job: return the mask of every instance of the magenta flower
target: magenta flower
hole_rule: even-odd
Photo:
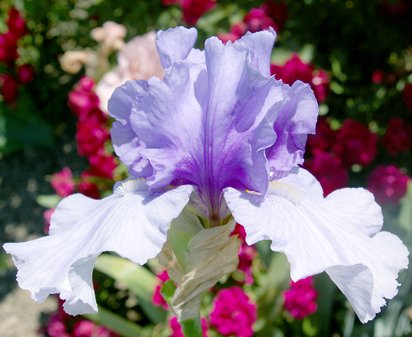
[[[104,143],[108,140],[110,136],[108,131],[104,125],[96,118],[90,118],[83,120],[79,120],[77,124],[77,130],[76,135],[77,147],[79,155],[90,158],[103,150]]]
[[[169,336],[172,337],[184,337],[181,326],[178,321],[176,317],[172,317],[169,321],[169,326],[172,331],[172,334]],[[201,318],[202,336],[203,337],[208,337],[207,331],[208,327],[208,326],[207,322],[205,318]]]
[[[73,193],[74,191],[75,186],[71,169],[68,167],[64,167],[61,171],[56,173],[52,175],[51,181],[51,185],[57,194],[62,197],[65,197]]]
[[[223,336],[248,337],[253,336],[253,324],[255,323],[257,316],[256,304],[252,303],[246,293],[239,287],[231,287],[220,291],[216,296],[213,303],[213,308],[210,317],[210,324]]]
[[[385,166],[381,165],[375,168],[370,175],[368,181],[368,190],[372,192],[375,196],[376,200],[382,205],[391,204],[397,204],[402,197],[406,194],[408,184],[410,177],[405,174],[397,167],[393,165],[389,165]]]
[[[156,284],[155,288],[153,292],[152,301],[153,305],[160,306],[167,310],[168,309],[168,305],[161,293],[161,289],[163,285],[169,278],[167,271],[168,270],[166,270],[157,275],[157,278],[161,281],[157,284]]]
[[[284,301],[284,305],[285,309],[289,312],[292,317],[296,319],[303,319],[308,316],[316,312],[317,308],[317,304],[316,302],[317,296],[317,292],[313,284],[313,277],[308,277],[293,283],[293,280],[290,284],[290,289],[283,293]]]
[[[408,251],[399,238],[381,230],[383,221],[381,210],[370,193],[363,189],[340,189],[324,197],[321,185],[309,172],[301,168],[308,133],[314,133],[318,110],[317,101],[309,85],[296,81],[290,86],[270,76],[270,59],[275,37],[273,30],[247,34],[237,41],[224,44],[215,36],[206,40],[204,52],[193,48],[197,35],[197,30],[178,27],[157,34],[156,42],[165,75],[163,80],[153,77],[148,80],[129,81],[117,88],[109,102],[109,111],[114,120],[111,133],[116,153],[127,167],[132,178],[115,185],[113,194],[98,201],[75,193],[61,201],[52,217],[49,236],[28,242],[4,244],[4,249],[13,256],[18,270],[17,278],[21,287],[29,290],[36,301],[43,301],[50,293],[58,293],[65,300],[64,309],[71,314],[97,312],[92,280],[92,269],[97,256],[105,251],[112,251],[139,264],[158,255],[166,241],[169,227],[178,224],[192,225],[182,211],[187,205],[196,221],[193,225],[207,228],[225,225],[230,221],[242,224],[246,233],[246,242],[251,245],[261,240],[271,240],[271,249],[285,253],[291,264],[291,278],[295,281],[325,271],[347,297],[362,322],[370,321],[385,303],[397,294],[397,277],[399,270],[408,266]],[[245,318],[249,324],[253,318],[249,311]],[[176,234],[187,235],[186,231]]]

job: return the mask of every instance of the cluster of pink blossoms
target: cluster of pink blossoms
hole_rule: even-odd
[[[209,321],[204,318],[201,318],[203,337],[207,337],[208,329],[213,329],[223,336],[248,337],[253,336],[253,326],[257,317],[257,310],[256,306],[249,298],[242,288],[236,286],[220,290],[217,294],[213,302],[213,307],[211,312]],[[169,278],[167,272],[165,271],[158,275],[159,281],[154,290],[152,300],[153,304],[167,309],[168,305],[162,296],[160,291],[162,286]],[[171,337],[183,337],[181,327],[175,316],[169,322],[169,326],[172,332]]]
[[[0,63],[5,64],[10,73],[0,73],[0,92],[4,100],[7,104],[12,105],[17,99],[19,85],[23,85],[32,81],[34,73],[32,66],[25,64],[17,65],[16,62],[19,58],[18,47],[18,42],[27,32],[26,23],[20,12],[15,8],[11,8],[6,22],[7,27],[7,31],[0,34]]]
[[[372,132],[366,125],[351,119],[346,120],[338,130],[333,130],[325,117],[318,120],[316,135],[308,137],[307,151],[312,157],[305,162],[304,166],[315,175],[321,183],[326,195],[339,188],[347,186],[349,181],[349,170],[354,164],[364,167],[369,166],[376,157],[378,150],[378,135]],[[381,204],[396,204],[405,194],[408,180],[407,176],[402,173],[400,169],[392,165],[390,170],[377,167],[372,172],[368,181],[368,187],[375,195]],[[390,120],[386,131],[381,140],[382,145],[389,154],[393,156],[410,151],[412,147],[412,141],[411,126],[400,118],[394,118]],[[393,193],[383,192],[395,189]],[[391,172],[389,180],[387,172]]]
[[[267,0],[259,7],[250,9],[241,22],[238,22],[232,25],[229,32],[218,34],[219,39],[224,42],[231,41],[233,42],[242,37],[247,32],[256,32],[273,28],[277,33],[281,30],[285,24],[288,18],[288,10],[286,4],[283,0],[279,1],[271,0]]]
[[[61,301],[59,301],[59,307],[57,312],[50,316],[44,331],[50,337],[119,337],[117,334],[104,327],[96,325],[96,324],[90,321],[83,319],[74,318],[63,311]]]
[[[184,21],[190,25],[195,25],[199,18],[206,12],[210,10],[216,6],[216,0],[162,0],[163,6],[177,5],[181,7],[183,16],[182,17]]]
[[[283,293],[284,301],[284,307],[290,314],[293,318],[298,319],[303,319],[308,316],[316,312],[317,308],[316,300],[318,295],[316,290],[313,284],[313,277],[307,277],[307,278],[300,280],[296,282],[291,281],[289,289]]]

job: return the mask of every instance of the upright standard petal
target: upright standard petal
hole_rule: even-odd
[[[267,118],[269,110],[283,99],[282,83],[270,77],[262,75],[260,71],[265,65],[269,66],[267,59],[273,44],[274,34],[266,33],[255,37],[252,35],[243,41],[233,44],[229,43],[225,45],[215,38],[211,38],[206,41],[204,54],[191,57],[173,57],[174,62],[167,70],[163,81],[152,78],[147,82],[134,82],[118,88],[113,95],[109,109],[113,117],[117,119],[115,126],[120,124],[123,130],[130,131],[129,142],[124,134],[112,132],[114,144],[122,144],[125,148],[134,139],[138,139],[144,146],[137,157],[147,159],[153,171],[147,179],[152,189],[169,185],[191,184],[198,186],[202,197],[214,216],[220,207],[221,190],[225,187],[245,188],[264,192],[267,188],[268,178],[265,149],[273,144],[276,138],[273,122]],[[125,96],[135,98],[134,103],[128,106],[118,104]],[[174,30],[167,33],[176,36],[186,31]],[[126,114],[128,121],[123,125],[123,118]],[[116,109],[130,109],[120,113]]]
[[[271,182],[267,196],[255,195],[229,188],[225,192],[225,199],[236,221],[244,225],[247,235],[246,241],[250,244],[266,239],[272,241],[271,248],[275,251],[285,252],[291,264],[291,276],[294,281],[325,271],[343,292],[351,303],[360,320],[364,322],[371,320],[386,302],[385,298],[390,299],[396,295],[398,284],[396,280],[399,270],[408,267],[408,251],[399,238],[387,232],[380,232],[383,220],[380,208],[370,193],[363,189],[352,189],[348,188],[335,191],[326,198],[322,198],[322,191],[315,178],[306,171],[300,169],[292,172],[284,178]]]
[[[178,216],[189,200],[193,187],[186,185],[161,193],[149,193],[143,180],[130,180],[116,185],[114,194],[101,200],[96,200],[77,194],[68,197],[58,205],[51,219],[50,235],[36,240],[20,243],[8,243],[3,246],[6,252],[12,255],[18,270],[17,277],[20,287],[30,291],[33,299],[40,302],[50,294],[60,293],[60,298],[65,300],[64,310],[72,315],[96,312],[97,308],[92,281],[92,271],[96,257],[104,251],[112,251],[141,265],[159,253],[166,240],[166,235],[170,222]]]
[[[175,27],[177,28],[171,28],[165,31],[159,31],[156,36],[156,43],[161,62],[164,69],[171,67],[175,63],[186,59],[191,51],[196,41],[197,37],[197,32],[195,28]]]

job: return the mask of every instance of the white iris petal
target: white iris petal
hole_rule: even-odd
[[[112,251],[141,265],[159,253],[166,240],[166,235],[170,222],[179,215],[189,200],[194,187],[186,185],[161,193],[150,193],[144,180],[130,180],[116,185],[114,194],[100,200],[94,200],[80,194],[69,196],[58,205],[51,221],[50,235],[36,240],[20,243],[8,243],[3,246],[6,252],[12,255],[18,270],[17,278],[20,286],[30,291],[34,300],[43,301],[49,294],[60,293],[60,297],[66,300],[64,305],[65,311],[73,315],[96,312],[97,308],[92,281],[92,271],[96,257],[104,251]]]
[[[247,234],[246,240],[249,245],[261,240],[268,239],[272,241],[271,248],[275,251],[285,252],[291,264],[291,276],[294,281],[325,271],[332,279],[347,297],[362,322],[372,319],[386,302],[385,298],[389,299],[395,296],[399,285],[396,280],[399,270],[408,267],[408,251],[399,238],[387,232],[379,232],[382,226],[383,220],[380,208],[375,202],[372,194],[361,188],[347,188],[336,191],[323,199],[321,186],[312,175],[303,169],[296,169],[284,178],[271,183],[268,192],[265,196],[257,196],[229,188],[225,190],[225,199],[236,221],[243,225]]]

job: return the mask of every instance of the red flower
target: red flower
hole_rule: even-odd
[[[25,64],[17,67],[17,76],[20,82],[24,84],[26,84],[32,81],[34,76],[34,70],[32,66],[27,64]]]
[[[384,146],[390,155],[394,156],[402,152],[409,152],[412,148],[412,126],[400,118],[396,117],[390,120],[388,127],[382,140]]]
[[[296,319],[303,319],[308,316],[316,312],[317,308],[316,300],[318,295],[316,290],[313,284],[313,277],[308,277],[293,283],[293,280],[290,284],[290,289],[283,293],[284,301],[284,306],[287,311]]]
[[[397,204],[402,197],[406,194],[407,190],[408,183],[410,179],[406,174],[402,173],[400,169],[393,165],[384,166],[380,165],[375,168],[370,175],[368,181],[368,188],[374,195],[376,199],[379,203],[383,205],[388,204]]]
[[[115,168],[116,170],[117,164],[115,159],[112,155],[101,153],[96,154],[89,157],[90,169],[90,174],[99,177],[109,179],[113,179],[113,175]]]
[[[16,8],[11,8],[8,14],[7,24],[9,28],[9,29],[17,39],[21,38],[23,36],[27,33],[26,23],[21,14]]]
[[[266,0],[266,1],[261,7],[274,21],[276,25],[278,30],[280,30],[283,28],[285,24],[288,19],[288,9],[286,4],[283,0],[279,1],[270,0]]]
[[[105,127],[101,125],[100,121],[96,117],[77,122],[77,129],[76,136],[77,146],[78,152],[80,156],[89,157],[95,155],[99,152],[103,150],[104,143],[109,139],[109,133]]]
[[[314,66],[303,62],[297,54],[293,54],[291,58],[282,66],[273,64],[271,66],[271,74],[275,76],[276,79],[281,80],[285,83],[292,85],[295,81],[300,80],[311,85],[312,90],[313,90],[318,102],[324,102],[329,91],[329,76],[324,70],[318,69],[314,69]]]
[[[241,242],[239,249],[238,255],[239,261],[238,265],[238,269],[243,272],[244,276],[245,276],[244,283],[249,284],[253,284],[254,280],[252,270],[252,265],[253,261],[256,256],[256,251],[255,247],[249,245],[245,242],[246,234],[244,227],[239,224],[236,224],[235,228],[231,235],[238,235]]]
[[[81,174],[80,179],[80,181],[78,185],[78,191],[83,194],[89,197],[94,199],[98,199],[100,196],[99,190],[97,185],[93,182],[91,180],[92,175],[87,171],[85,171]]]
[[[14,62],[18,57],[17,43],[17,39],[14,34],[13,34],[9,31],[6,32],[0,35],[0,61],[5,62]]]
[[[277,31],[279,28],[278,26],[266,12],[264,8],[252,8],[246,15],[244,18],[244,22],[245,22],[247,26],[247,30],[251,32],[255,32],[265,30],[270,28],[268,27],[271,27]]]
[[[370,164],[376,156],[377,150],[377,135],[368,129],[368,127],[357,121],[349,119],[347,119],[337,133],[336,141],[333,147],[333,150],[336,155],[340,157],[346,167],[350,167],[355,164],[358,164],[362,166],[366,166]]]
[[[229,41],[230,41],[234,42],[245,34],[247,30],[247,25],[243,22],[239,22],[237,23],[232,25],[229,33],[221,33],[217,35],[220,40],[225,43]]]
[[[8,74],[1,74],[0,77],[1,95],[2,93],[3,98],[6,103],[10,104],[14,103],[17,99],[18,93],[18,84],[14,77]]]
[[[342,188],[347,186],[348,182],[348,174],[347,170],[343,167],[342,162],[339,158],[330,153],[322,152],[315,152],[313,158],[309,160],[305,161],[304,166],[307,169],[315,176],[320,183],[322,187],[325,196],[337,189]]]
[[[216,0],[179,0],[183,11],[183,20],[190,25],[195,25],[199,18],[206,12],[216,6]]]
[[[317,152],[326,152],[331,149],[335,139],[335,131],[331,129],[330,125],[328,121],[325,117],[319,117],[316,127],[316,134],[308,136],[307,145],[307,151],[313,155]]]
[[[403,91],[403,98],[406,105],[411,112],[412,112],[412,83],[409,83],[405,85]]]

